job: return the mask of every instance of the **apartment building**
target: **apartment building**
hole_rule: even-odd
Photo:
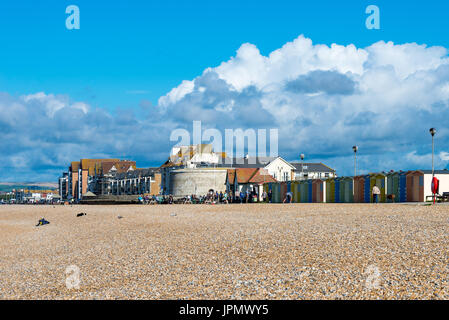
[[[93,190],[89,190],[89,185],[91,188],[95,188],[93,183],[96,176],[100,173],[102,169],[104,164],[120,167],[122,164],[126,166],[136,168],[135,161],[122,160],[118,159],[82,159],[78,161],[71,162],[68,172],[68,199],[80,200],[85,193]]]

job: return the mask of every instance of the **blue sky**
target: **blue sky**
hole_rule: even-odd
[[[232,56],[242,43],[248,42],[256,45],[264,55],[303,34],[320,44],[354,44],[362,48],[380,40],[390,40],[396,43],[414,42],[449,47],[449,39],[445,33],[449,30],[448,3],[441,1],[270,1],[263,0],[251,1],[125,1],[48,1],[42,2],[18,0],[0,3],[0,33],[3,48],[0,52],[0,83],[2,90],[15,94],[42,91],[69,95],[76,100],[81,100],[112,110],[118,107],[137,107],[141,99],[149,99],[154,105],[158,98],[185,79],[192,79],[207,67],[215,66]],[[377,4],[381,10],[381,30],[366,30],[365,25],[365,8],[370,4]],[[81,15],[81,29],[69,31],[65,27],[66,5],[78,4]]]
[[[86,121],[111,117],[111,122],[92,132],[90,138],[98,138],[106,132],[105,128],[124,131],[107,148],[91,147],[81,132],[72,133],[76,140],[70,143],[62,140],[64,125],[55,127],[44,137],[48,127],[35,127],[40,133],[19,136],[22,143],[3,147],[4,166],[0,168],[0,180],[33,180],[52,179],[65,165],[65,160],[98,155],[135,157],[142,166],[158,164],[168,152],[169,142],[141,151],[142,146],[127,141],[140,151],[125,148],[127,134],[134,141],[132,130],[134,122],[150,117],[156,129],[146,132],[152,137],[156,135],[158,125],[169,121],[174,126],[188,127],[188,121],[173,115],[191,100],[172,102],[169,113],[159,118],[151,112],[159,107],[159,99],[186,80],[201,79],[204,69],[214,68],[236,56],[236,52],[244,43],[252,43],[264,57],[302,35],[317,44],[347,46],[352,44],[357,48],[367,48],[380,41],[391,41],[395,44],[415,43],[449,48],[447,13],[449,9],[449,3],[441,1],[271,1],[121,1],[18,1],[0,3],[0,90],[4,108],[10,108],[11,104],[24,103],[22,97],[45,92],[45,101],[39,100],[41,104],[49,104],[48,95],[71,106],[78,102],[89,106],[93,118]],[[350,174],[350,167],[341,152],[345,147],[331,143],[323,136],[321,141],[322,149],[307,148],[307,143],[303,143],[304,147],[281,146],[280,153],[288,158],[301,151],[311,155],[309,160],[327,161],[343,174]],[[399,141],[397,143],[415,147],[398,151],[397,157],[414,159],[394,164],[395,157],[388,159],[390,166],[396,169],[422,166],[429,153],[422,148],[427,141]],[[381,15],[381,30],[368,30],[365,26],[365,8],[371,4],[378,5]],[[72,3],[80,8],[81,30],[67,30],[65,26],[65,8]],[[366,154],[386,154],[393,146],[383,147],[362,136],[355,141],[360,144],[366,143]],[[21,135],[19,122],[10,117],[10,124],[0,127],[7,136]],[[382,158],[376,156],[375,160],[366,159],[366,168],[381,169],[378,163]],[[432,112],[423,116],[423,128],[434,125]],[[437,110],[446,109],[444,95],[442,99],[432,102]],[[52,151],[38,151],[36,145],[51,144]],[[223,93],[214,97],[216,104],[229,98]],[[350,120],[362,123],[367,114],[359,111],[360,116]],[[57,156],[53,149],[64,150],[68,157]],[[241,121],[240,126],[254,127],[254,123]],[[148,137],[148,145],[156,145],[158,140]],[[447,142],[444,129],[439,146]],[[446,77],[439,79],[444,94]],[[209,119],[208,125],[213,126],[215,120]],[[290,140],[288,136],[280,136],[281,140]],[[46,115],[54,121],[53,115]]]

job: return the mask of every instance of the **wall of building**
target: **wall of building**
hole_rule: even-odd
[[[69,192],[68,187],[68,179],[69,181],[68,173],[63,173],[63,176],[59,178],[58,183],[58,189],[61,199],[67,199],[68,193]]]
[[[309,179],[328,179],[333,178],[335,177],[334,173],[330,172],[327,172],[328,175],[326,177],[326,172],[304,172],[305,175],[307,175],[306,178],[303,178],[303,173],[300,171],[295,171],[295,175],[294,179],[296,180]]]
[[[87,192],[88,188],[88,170],[84,170],[83,168],[82,173],[82,181],[81,192],[81,196]]]
[[[215,153],[198,153],[194,155],[193,156],[189,162],[194,163],[199,163],[203,162],[208,163],[218,163],[219,161],[219,155]]]
[[[170,173],[170,188],[169,193],[175,196],[184,196],[193,194],[200,195],[206,195],[209,189],[212,189],[219,192],[225,192],[226,188],[226,177],[227,171],[223,169],[180,169],[174,170]]]
[[[72,172],[71,175],[72,175],[71,188],[71,194],[72,198],[76,198],[77,194],[78,186],[78,172]]]
[[[449,174],[435,174],[435,178],[439,179],[439,193],[442,195],[444,191],[445,192],[449,192]],[[432,196],[431,187],[432,175],[430,174],[425,174],[424,177],[424,200],[425,202],[427,196]]]
[[[152,180],[150,184],[150,194],[153,195],[157,195],[161,194],[161,173],[155,173],[154,176],[154,181]]]
[[[288,181],[292,179],[293,172],[294,168],[291,165],[279,158],[277,158],[265,167],[269,174],[279,181]]]

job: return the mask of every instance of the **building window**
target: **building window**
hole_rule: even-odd
[[[329,173],[325,173],[325,178],[329,178]]]

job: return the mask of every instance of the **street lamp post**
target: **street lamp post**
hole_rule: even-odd
[[[436,129],[435,128],[431,128],[429,131],[432,137],[432,179],[434,176],[434,136],[436,132]]]
[[[301,177],[304,178],[304,169],[303,171],[304,161],[305,156],[306,155],[302,154],[301,153],[300,158],[302,162],[301,169]]]
[[[433,201],[435,205],[435,197],[434,181],[434,136],[436,132],[436,130],[435,128],[431,128],[429,131],[432,137],[432,183]]]
[[[354,170],[353,187],[353,197],[355,197],[355,178],[357,174],[356,171],[356,154],[358,150],[358,146],[354,145],[352,148],[354,152]]]
[[[356,155],[358,150],[358,146],[354,145],[353,147],[354,155],[354,178],[356,175]]]

